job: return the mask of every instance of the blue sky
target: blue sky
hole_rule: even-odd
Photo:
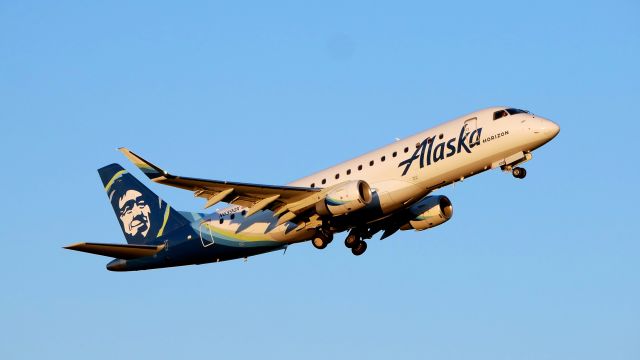
[[[633,1],[584,2],[412,2],[147,2],[0,1],[0,152],[2,156],[0,237],[4,248],[0,269],[0,359],[69,358],[220,358],[519,359],[640,359],[640,245],[636,230],[639,174],[636,145],[640,128],[634,114],[640,101],[640,5]],[[441,190],[454,201],[455,217],[443,226],[424,232],[402,232],[385,241],[371,240],[368,253],[356,259],[337,241],[321,252],[306,243],[290,247],[285,256],[280,252],[227,263],[120,274],[104,270],[109,259],[63,250],[62,246],[79,241],[124,242],[95,170],[115,161],[141,176],[115,148],[127,146],[175,173],[216,179],[283,184],[460,115],[495,104],[521,107],[560,123],[562,131],[554,141],[535,153],[524,182],[496,170]],[[153,184],[148,185],[177,209],[200,210],[204,202],[184,191]]]

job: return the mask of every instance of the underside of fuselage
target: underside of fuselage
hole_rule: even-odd
[[[189,265],[197,265],[218,262],[243,258],[278,250],[282,250],[286,248],[286,244],[274,242],[263,242],[251,244],[251,246],[241,245],[243,243],[237,243],[236,246],[212,243],[204,243],[208,245],[204,247],[198,238],[197,240],[175,245],[171,245],[171,241],[167,241],[167,246],[160,252],[152,256],[128,260],[120,259],[116,259],[107,264],[107,269],[114,271],[132,271]]]

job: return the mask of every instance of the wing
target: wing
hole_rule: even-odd
[[[193,191],[195,196],[207,199],[205,209],[219,202],[225,202],[239,205],[250,208],[245,216],[250,216],[260,210],[267,209],[276,211],[276,215],[285,221],[291,220],[314,204],[321,196],[323,189],[299,187],[266,185],[202,179],[172,175],[134,153],[126,148],[118,149],[134,164],[154,182]]]

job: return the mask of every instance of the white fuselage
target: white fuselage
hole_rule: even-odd
[[[293,186],[320,187],[331,186],[347,180],[365,180],[381,196],[388,196],[393,200],[388,203],[391,212],[412,199],[418,200],[433,190],[491,168],[499,167],[500,161],[519,153],[528,153],[547,142],[557,134],[557,126],[548,120],[526,113],[508,116],[493,120],[493,112],[501,108],[489,108],[463,116],[330,168],[288,184]],[[470,148],[468,153],[463,145],[458,153],[460,133],[465,124],[468,128],[469,137],[473,131],[477,130],[473,140],[479,135],[479,144]],[[427,143],[422,156],[424,140],[435,137],[429,155]],[[413,157],[417,150],[417,157],[410,165],[406,173],[406,164],[399,166],[402,162]],[[447,146],[447,142],[452,139],[455,152]],[[443,142],[444,160],[438,147]]]
[[[366,220],[374,222],[410,205],[436,189],[495,167],[506,167],[529,160],[531,151],[551,140],[559,131],[559,127],[549,120],[527,113],[521,113],[494,119],[494,113],[504,107],[480,110],[455,119],[350,160],[290,183],[291,186],[325,188],[351,180],[362,180],[368,183],[378,197],[382,213],[376,218]],[[241,216],[242,207],[233,206],[217,212],[205,225],[212,230],[243,236],[249,241],[267,238],[285,243],[309,240],[313,235],[308,231],[287,231],[288,225],[273,226],[275,219],[269,210],[241,221],[220,223],[220,219],[231,213]]]

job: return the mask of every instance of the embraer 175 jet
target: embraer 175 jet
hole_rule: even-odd
[[[495,107],[474,112],[283,186],[253,184],[192,178],[172,175],[124,147],[121,152],[154,182],[192,191],[195,196],[206,199],[205,209],[219,203],[229,203],[228,207],[210,214],[176,211],[118,164],[112,164],[98,170],[99,174],[128,244],[78,243],[65,248],[117,258],[107,264],[107,269],[114,271],[128,271],[207,263],[242,258],[286,248],[290,244],[311,240],[314,247],[322,250],[332,241],[334,234],[349,231],[344,242],[354,255],[362,255],[368,247],[365,241],[380,231],[382,240],[400,230],[425,230],[448,221],[453,215],[452,203],[446,196],[430,194],[440,188],[490,169],[501,168],[520,180],[526,176],[526,170],[518,166],[532,158],[532,152],[554,138],[560,131],[560,127],[551,121],[516,108]]]

